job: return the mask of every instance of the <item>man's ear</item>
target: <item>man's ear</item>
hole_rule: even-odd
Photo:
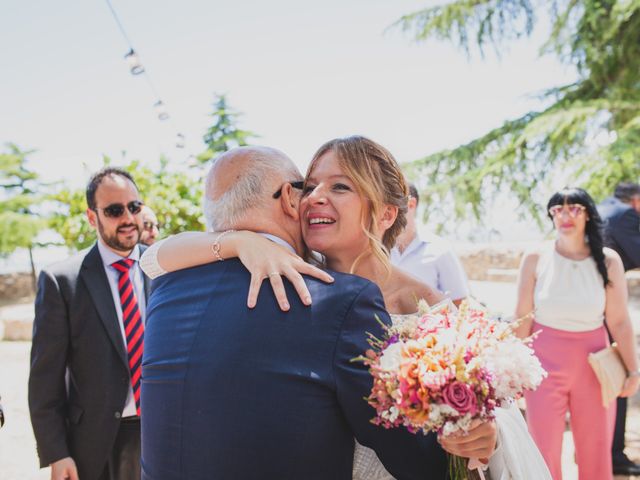
[[[407,206],[409,210],[415,210],[417,207],[417,199],[413,197],[410,196],[408,200]]]
[[[86,213],[89,224],[95,229],[97,229],[97,214],[94,210],[87,208]]]
[[[381,232],[384,232],[390,228],[394,223],[397,217],[398,213],[398,207],[391,205],[385,205],[378,223]]]
[[[285,215],[290,217],[297,222],[299,219],[299,211],[300,195],[294,191],[294,189],[290,183],[285,183],[282,188],[282,193],[280,198],[280,202],[282,210]]]

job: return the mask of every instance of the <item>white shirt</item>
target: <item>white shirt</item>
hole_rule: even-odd
[[[401,254],[396,246],[390,252],[391,263],[418,279],[427,285],[440,291],[453,300],[457,300],[469,296],[469,289],[466,275],[458,259],[451,249],[440,240],[436,241],[421,240],[417,234],[413,240]]]
[[[125,258],[123,257],[117,254],[104,245],[101,240],[98,240],[98,248],[109,283],[116,311],[123,340],[126,348],[126,337],[124,325],[120,298],[118,288],[119,273],[112,264]],[[143,273],[139,266],[140,251],[137,245],[127,258],[136,260],[130,270],[130,276],[137,299],[139,309],[143,323],[146,318],[146,305]],[[132,387],[130,384],[125,406],[122,412],[122,417],[128,417],[137,415],[137,412]]]

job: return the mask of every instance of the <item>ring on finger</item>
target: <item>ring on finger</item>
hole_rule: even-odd
[[[278,272],[271,272],[267,275],[269,276],[267,277],[280,276],[280,273]]]

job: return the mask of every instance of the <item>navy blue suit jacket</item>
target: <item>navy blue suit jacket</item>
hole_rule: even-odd
[[[378,336],[382,333],[375,317],[389,321],[379,289],[373,283],[356,276],[334,273],[335,283],[328,285],[311,278],[305,279],[314,300],[311,307],[302,306],[290,284],[286,285],[291,311],[282,313],[268,287],[264,286],[255,309],[245,307],[250,275],[238,261],[230,260],[167,274],[155,281],[147,310],[142,387],[142,478],[155,480],[196,479],[351,480],[354,438],[375,450],[389,471],[398,479],[446,479],[446,458],[433,435],[414,435],[401,428],[386,430],[369,423],[375,412],[365,401],[373,382],[364,364],[350,361],[367,350],[366,331]]]
[[[598,206],[598,210],[605,223],[605,244],[614,250],[620,255],[624,265],[625,271],[637,268],[640,268],[640,215],[629,205],[614,197],[609,197]]]

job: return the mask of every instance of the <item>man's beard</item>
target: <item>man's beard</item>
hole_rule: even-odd
[[[101,238],[105,244],[115,250],[124,252],[132,250],[138,242],[140,238],[140,229],[138,225],[134,223],[117,226],[118,227],[113,235],[107,235],[99,218],[97,218],[98,229]],[[135,239],[125,243],[121,242],[118,238],[117,233],[120,228],[128,228],[133,226],[137,234]]]

